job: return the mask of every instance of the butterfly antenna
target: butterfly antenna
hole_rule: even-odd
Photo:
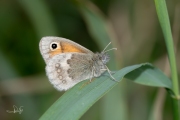
[[[113,48],[111,49],[110,49],[106,51],[103,52],[105,53],[112,50],[117,50],[117,48]]]
[[[104,52],[106,49],[111,43],[111,41],[104,49],[102,52]]]

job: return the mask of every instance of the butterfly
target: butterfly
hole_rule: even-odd
[[[72,87],[76,84],[84,80],[88,79],[92,80],[94,77],[98,77],[102,75],[107,70],[109,74],[112,79],[116,81],[112,75],[111,75],[110,71],[106,65],[110,58],[108,54],[106,52],[118,48],[113,48],[106,51],[104,50],[109,46],[110,42],[101,53],[93,53],[93,52],[78,44],[70,40],[64,38],[58,37],[53,37],[49,36],[47,37],[43,37],[40,41],[39,46],[42,57],[43,57],[46,64],[46,75],[48,76],[49,80],[54,87],[58,90],[61,91],[65,91]]]

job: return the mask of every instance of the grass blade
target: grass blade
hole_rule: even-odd
[[[173,104],[174,110],[173,108],[174,119],[176,120],[180,120],[180,114],[179,116],[180,111],[179,104],[180,104],[179,102],[180,98],[179,91],[179,86],[178,79],[177,68],[175,54],[173,43],[173,41],[170,25],[167,9],[165,0],[155,0],[156,9],[158,16],[160,24],[162,28],[163,33],[164,35],[167,48],[168,54],[171,70],[172,82],[173,86],[172,88],[174,93],[173,98]]]
[[[119,83],[112,80],[108,77],[107,76],[103,76],[96,79],[96,80],[89,84],[85,86],[82,86],[88,81],[84,81],[78,84],[71,89],[69,90],[51,106],[46,112],[40,119],[43,120],[47,120],[51,119],[58,120],[64,120],[79,119],[92,105],[110,90],[116,85]],[[151,80],[155,78],[156,78],[157,81],[160,81],[165,83],[155,82],[153,83],[158,87],[166,87],[170,89],[171,89],[171,84],[168,82],[164,82],[164,80],[165,79],[169,80],[168,79],[162,72],[157,69],[155,69],[149,64],[138,64],[140,65],[135,65],[127,67],[124,68],[116,72],[113,76],[118,80],[122,80],[124,78],[122,77],[130,78],[134,79],[135,82],[136,77],[141,84],[140,79],[142,75],[143,74],[147,75],[147,77],[151,77],[147,80]],[[133,78],[133,72],[136,71],[141,71],[141,73],[139,77],[136,76]],[[148,76],[147,72],[149,72],[148,69],[152,69],[154,72],[151,71],[149,74],[154,74],[149,76]],[[147,81],[142,84],[148,85],[149,85]],[[155,73],[158,72],[158,74]]]

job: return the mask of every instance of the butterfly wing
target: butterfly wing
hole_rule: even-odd
[[[43,37],[41,40],[39,45],[40,51],[46,63],[47,63],[47,61],[53,57],[53,56],[64,53],[70,53],[74,52],[79,53],[92,54],[94,53],[84,47],[70,40],[64,38],[58,37]],[[55,49],[51,48],[53,47],[53,44],[55,44],[57,48]]]
[[[63,53],[53,57],[47,62],[46,71],[48,77],[50,81],[54,86],[56,89],[60,90],[60,91],[69,89],[70,88],[79,82],[86,79],[93,77],[92,72],[92,63],[91,56],[87,54],[81,53]]]

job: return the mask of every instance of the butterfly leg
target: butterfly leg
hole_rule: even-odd
[[[115,74],[117,72],[111,71],[110,72],[111,74]]]
[[[92,75],[90,80],[90,84],[93,80],[94,74],[94,70],[92,68]]]
[[[111,72],[105,64],[106,69],[110,76],[114,81],[119,82],[119,81],[114,78],[111,73]]]
[[[109,72],[112,74],[110,75],[117,73],[113,71],[108,70],[110,71]],[[106,71],[108,69],[101,69],[102,71]]]
[[[94,73],[93,69],[92,71],[92,74],[89,81],[85,82],[81,87],[81,88],[89,84],[93,81]]]

